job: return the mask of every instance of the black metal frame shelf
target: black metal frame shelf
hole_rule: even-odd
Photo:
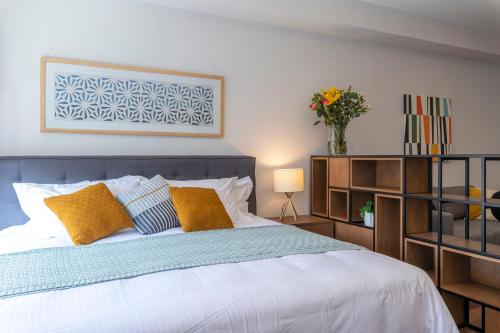
[[[500,155],[469,154],[471,155],[431,155],[407,156],[403,159],[412,158],[421,158],[431,160],[437,158],[438,173],[437,178],[437,192],[427,193],[406,193],[406,173],[404,173],[404,198],[403,231],[404,237],[426,241],[433,244],[443,245],[497,259],[500,259],[500,254],[488,252],[486,238],[486,216],[485,211],[489,208],[500,208],[500,199],[492,199],[486,198],[486,192],[487,186],[486,182],[487,166],[487,161],[500,161]],[[448,243],[443,241],[442,224],[443,203],[452,203],[481,206],[481,232],[480,249],[478,250],[471,248],[463,247]],[[407,234],[406,217],[407,199],[412,199],[431,200],[437,203],[438,228],[436,241],[431,240],[412,234]],[[443,161],[464,161],[465,166],[464,179],[464,195],[459,195],[443,194]],[[479,159],[481,164],[480,172],[481,174],[481,198],[471,198],[469,195],[470,177],[470,159]],[[469,225],[470,221],[468,211],[466,209],[465,220],[465,240],[469,240]],[[432,189],[432,170],[429,174],[429,189]]]
[[[438,289],[457,296],[464,300],[464,314],[467,314],[460,326],[478,328],[471,324],[468,317],[469,309],[469,300],[481,305],[482,319],[482,327],[480,331],[484,333],[485,309],[489,308],[499,311],[498,307],[492,304],[488,304],[473,296],[466,293],[455,292],[446,285],[442,286],[441,273],[443,263],[442,252],[446,248],[459,251],[486,258],[500,259],[500,245],[487,243],[486,232],[486,208],[500,208],[500,200],[486,198],[487,180],[487,161],[500,161],[500,155],[472,154],[470,155],[430,155],[406,157],[403,159],[412,158],[423,158],[429,160],[429,171],[428,187],[429,193],[407,193],[406,188],[407,175],[404,173],[403,205],[404,209],[403,220],[403,232],[404,238],[416,240],[437,246],[439,250],[438,263],[440,268],[438,274]],[[481,213],[480,240],[471,240],[469,233],[470,218],[468,209],[465,210],[464,238],[455,236],[443,234],[443,205],[447,203],[454,203],[466,205],[475,205],[481,207]],[[416,199],[434,202],[437,209],[437,232],[407,234],[407,201]],[[464,195],[453,195],[443,193],[443,164],[447,161],[464,161]],[[470,159],[480,159],[481,198],[470,197],[469,193],[470,185]],[[432,159],[437,159],[437,192],[433,189],[432,164]],[[432,205],[429,204],[429,225],[432,220]]]

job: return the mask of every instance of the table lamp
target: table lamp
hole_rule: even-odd
[[[283,205],[281,210],[280,221],[282,221],[288,205],[291,205],[293,213],[293,216],[296,222],[298,217],[297,212],[292,200],[292,196],[294,192],[304,191],[304,172],[303,168],[293,168],[291,169],[275,169],[273,173],[274,173],[274,191],[277,192],[286,194],[287,199]]]

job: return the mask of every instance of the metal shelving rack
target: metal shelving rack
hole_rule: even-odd
[[[500,199],[490,199],[486,197],[487,181],[487,161],[500,161],[500,155],[492,155],[472,154],[470,155],[430,155],[408,156],[404,158],[405,162],[403,202],[403,234],[405,239],[415,240],[437,247],[438,254],[437,281],[437,286],[440,291],[454,295],[463,299],[462,321],[458,326],[472,328],[480,332],[486,332],[487,325],[485,321],[487,311],[500,311],[500,292],[499,283],[500,275],[493,279],[495,286],[483,286],[475,282],[471,282],[459,284],[449,284],[443,283],[443,279],[450,276],[450,272],[443,278],[443,271],[449,271],[456,272],[464,269],[459,267],[452,270],[446,265],[461,263],[470,270],[476,269],[469,267],[472,259],[482,265],[491,275],[500,272],[500,245],[487,243],[487,229],[486,210],[490,208],[500,208]],[[460,237],[444,235],[443,230],[443,206],[446,202],[465,205],[476,205],[481,207],[480,236],[480,241],[470,240],[469,228],[470,222],[469,209],[465,209],[464,228],[464,234],[463,241],[458,242],[450,241],[455,238],[460,239]],[[426,233],[426,237],[407,233],[408,222],[407,211],[408,200],[412,199],[425,200],[436,203],[437,217],[437,234],[433,232]],[[411,158],[422,158],[428,160],[429,176],[428,183],[429,193],[407,193],[406,188],[407,181],[406,168],[406,161]],[[443,164],[447,161],[464,161],[464,195],[450,195],[443,193]],[[481,198],[473,198],[469,196],[470,180],[470,159],[480,159]],[[481,327],[471,325],[469,318],[469,300],[481,306]],[[437,192],[433,192],[433,163],[433,159],[437,159]],[[428,216],[430,229],[432,222],[432,206],[430,203]],[[469,244],[474,246],[463,246],[459,243]],[[495,317],[500,316],[500,312],[496,312]],[[462,288],[450,288],[456,285]],[[451,259],[446,262],[443,257]],[[469,284],[470,290],[466,290]],[[491,251],[492,246],[495,250]]]

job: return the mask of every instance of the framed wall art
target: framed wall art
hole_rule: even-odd
[[[224,76],[199,74],[167,70],[146,68],[58,58],[42,57],[41,62],[41,132],[145,135],[211,137],[218,138],[223,137],[224,115]]]
[[[452,142],[452,127],[451,102],[449,98],[404,94],[404,113],[403,117],[404,137],[404,155],[411,155],[446,154],[451,154]]]

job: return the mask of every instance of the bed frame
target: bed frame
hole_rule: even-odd
[[[255,185],[255,158],[248,156],[44,156],[30,157],[18,156],[16,157],[0,157],[0,229],[26,223],[28,218],[21,209],[14,190],[12,184],[16,182],[51,183],[73,183],[88,180],[99,180],[117,178],[127,175],[140,175],[149,178],[159,174],[168,179],[189,180],[214,178],[239,177],[250,176]],[[256,214],[256,199],[255,186],[249,199],[249,212]]]

